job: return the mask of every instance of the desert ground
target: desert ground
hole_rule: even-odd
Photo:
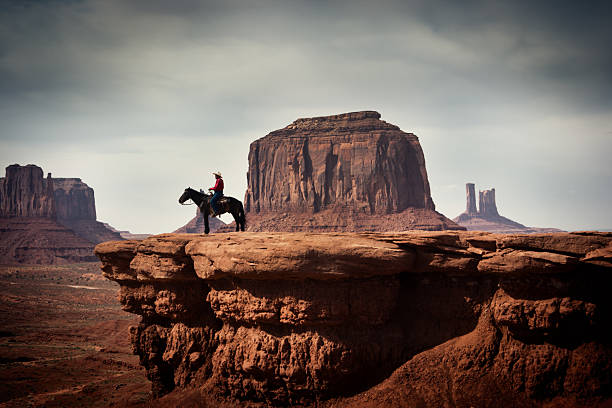
[[[129,339],[129,327],[138,323],[139,317],[122,311],[117,298],[119,287],[116,283],[106,280],[101,274],[98,263],[83,263],[60,266],[0,266],[0,407],[117,407],[146,405],[150,398],[150,383],[146,378],[144,369],[139,365],[138,357],[132,354]]]

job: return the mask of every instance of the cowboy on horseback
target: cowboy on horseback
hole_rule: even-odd
[[[199,192],[189,187],[187,187],[177,201],[184,206],[187,200],[192,200],[195,205],[197,205],[204,219],[205,232],[207,235],[210,231],[209,224],[209,217],[212,213],[212,207],[209,203],[213,196],[208,195],[200,190]],[[223,198],[223,202],[217,203],[218,210],[217,215],[224,213],[230,213],[234,218],[236,225],[236,231],[245,231],[246,219],[244,209],[242,202],[232,197],[227,196]],[[223,186],[220,173],[213,173],[217,176],[217,183],[215,187],[221,187],[214,192],[217,193],[223,190]]]
[[[224,183],[222,177],[221,172],[217,171],[212,173],[215,177],[216,181],[215,186],[208,189],[210,191],[215,191],[210,201],[210,204],[214,212],[213,216],[217,216],[221,214],[217,206],[219,200],[223,195]]]

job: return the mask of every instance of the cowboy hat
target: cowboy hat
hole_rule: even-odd
[[[222,177],[222,175],[220,171],[216,171],[218,172],[213,172],[212,174],[217,176]]]

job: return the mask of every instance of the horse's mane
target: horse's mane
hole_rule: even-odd
[[[198,191],[190,187],[188,187],[187,190],[192,193],[196,193],[198,195],[205,197],[207,196],[207,194],[200,191]]]

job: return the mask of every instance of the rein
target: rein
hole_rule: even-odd
[[[188,198],[186,201],[190,200],[193,202],[189,204],[190,203],[185,204],[187,203],[179,203],[182,205],[196,205],[196,204],[193,200],[192,198]],[[202,193],[203,196],[205,196],[207,195]],[[193,190],[191,191],[196,191],[194,190]]]

